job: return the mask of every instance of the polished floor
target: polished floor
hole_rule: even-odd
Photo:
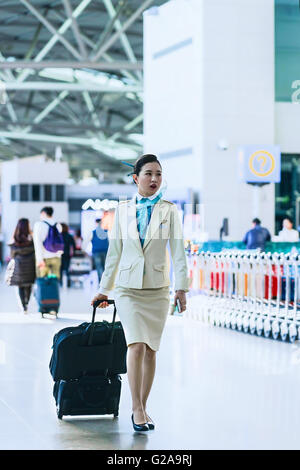
[[[130,397],[126,375],[123,380],[119,417],[75,417],[58,420],[52,395],[53,382],[48,369],[53,335],[63,327],[75,325],[90,318],[89,302],[94,292],[91,287],[62,289],[61,313],[58,319],[41,319],[36,310],[35,298],[31,299],[29,316],[19,313],[14,288],[6,287],[1,283],[0,291],[0,449],[187,449],[300,449],[299,421],[300,411],[299,399],[300,381],[300,347],[298,341],[293,345],[251,336],[203,324],[187,315],[183,318],[169,317],[158,356],[157,372],[149,404],[149,413],[156,423],[157,429],[144,434],[134,433],[130,421]],[[109,318],[113,310],[109,309],[98,318]]]

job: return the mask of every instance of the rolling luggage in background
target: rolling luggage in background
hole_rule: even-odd
[[[70,262],[69,271],[69,275],[79,276],[82,275],[88,274],[91,272],[92,268],[92,261],[90,257],[89,256],[81,255],[75,255],[71,258]]]
[[[57,277],[53,276],[54,277],[45,277],[36,279],[36,283],[35,296],[39,306],[39,312],[41,312],[42,316],[47,313],[54,311],[57,315],[59,308],[60,304],[59,287],[59,283]]]
[[[82,253],[83,254],[77,254],[72,257],[70,261],[69,272],[69,277],[72,283],[74,283],[81,284],[84,280],[84,276],[86,276],[90,274],[93,268],[92,264],[92,260],[89,256]]]
[[[94,415],[113,414],[117,417],[121,390],[121,378],[119,374],[126,373],[126,359],[127,347],[124,333],[121,323],[115,321],[116,315],[115,306],[112,324],[106,321],[100,322],[95,322],[96,309],[100,301],[94,303],[92,323],[84,323],[76,327],[65,328],[56,334],[53,341],[53,351],[49,366],[51,374],[55,382],[53,392],[57,408],[57,415],[61,419],[63,415]],[[112,299],[107,303],[114,304]]]

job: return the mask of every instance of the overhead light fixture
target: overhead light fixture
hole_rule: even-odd
[[[142,145],[144,144],[144,136],[143,134],[133,133],[132,134],[128,134],[127,137],[132,140],[133,140],[138,143]]]
[[[39,76],[56,80],[60,80],[68,82],[74,82],[74,70],[70,68],[45,68],[39,72]]]
[[[123,159],[135,159],[138,157],[139,153],[138,151],[131,149],[122,147],[116,148],[108,148],[108,146],[102,146],[101,144],[97,144],[92,146],[95,150],[98,150],[102,152],[111,157],[122,160]]]

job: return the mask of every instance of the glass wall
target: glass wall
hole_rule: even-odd
[[[291,87],[293,82],[300,79],[300,15],[299,0],[275,0],[275,100],[281,102],[291,102],[292,98],[292,93],[296,90]]]
[[[298,228],[300,225],[300,194],[299,190],[300,186],[300,154],[282,154],[281,171],[281,182],[276,184],[275,185],[275,234],[277,234],[282,227],[282,220],[287,216],[293,220],[294,224],[294,228]]]

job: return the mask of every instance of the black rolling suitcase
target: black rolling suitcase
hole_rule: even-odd
[[[49,366],[52,377],[55,381],[53,393],[56,402],[57,414],[60,419],[65,415],[95,415],[112,414],[117,417],[118,412],[121,388],[121,378],[119,374],[126,373],[126,359],[127,347],[124,333],[121,323],[115,321],[116,315],[116,309],[114,305],[113,323],[104,322],[95,322],[96,307],[101,303],[97,301],[94,305],[92,322],[73,327],[66,328],[60,331],[54,336],[53,345],[53,351]],[[114,304],[114,300],[108,300],[109,304]]]

